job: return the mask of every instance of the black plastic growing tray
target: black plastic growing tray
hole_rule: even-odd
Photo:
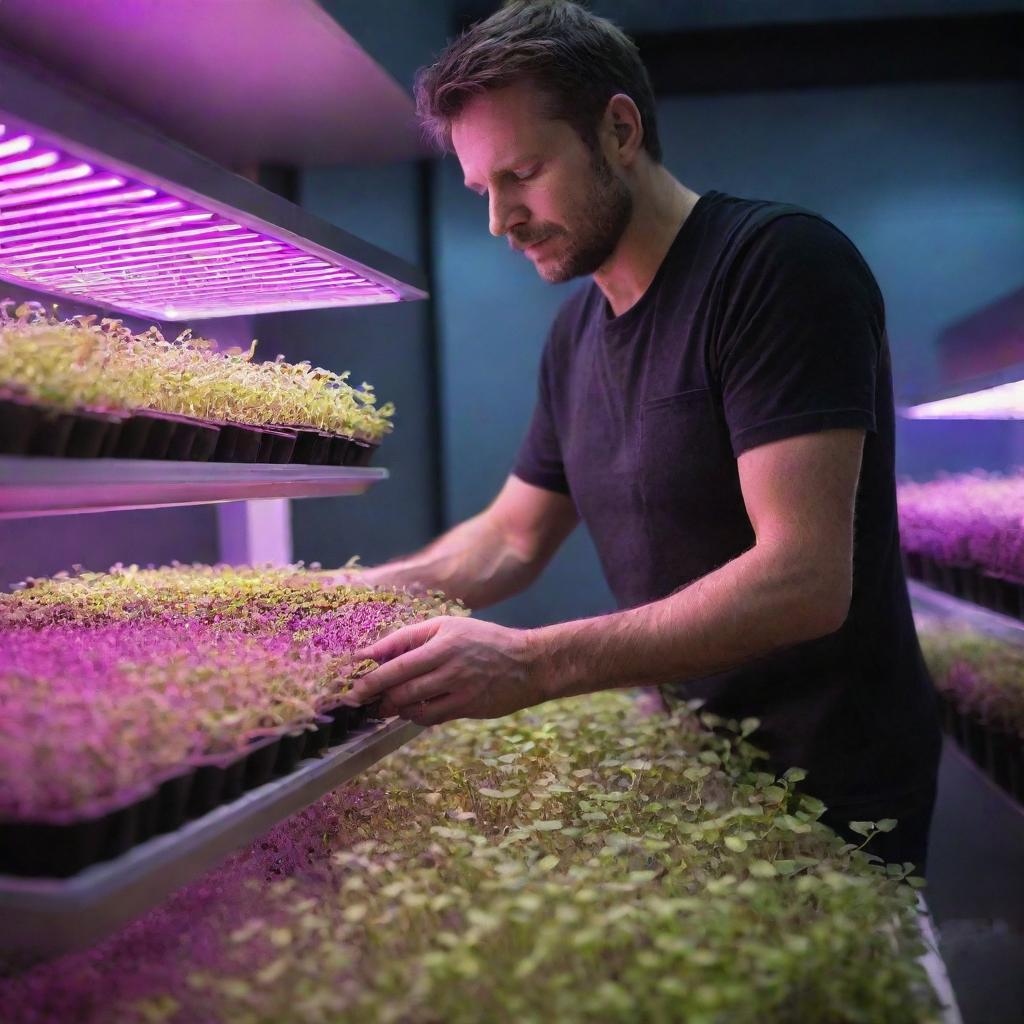
[[[289,425],[257,425],[207,421],[188,416],[143,410],[113,413],[85,410],[65,411],[29,401],[0,389],[0,455],[20,455],[85,458],[112,458],[368,467],[379,444],[308,427]]]
[[[140,793],[136,792],[122,802],[111,804],[92,816],[68,820],[0,821],[0,874],[28,877],[67,878],[96,863],[115,858],[152,837],[179,829],[186,821],[202,816],[279,776],[291,773],[302,759],[317,756],[340,743],[371,721],[371,708],[339,705],[322,710],[314,727],[266,736],[251,742],[244,752],[200,759]]]
[[[1024,738],[985,721],[979,716],[960,709],[946,694],[940,694],[943,726],[944,730],[976,765],[1024,808]]]
[[[952,564],[943,562],[918,552],[905,552],[904,557],[907,575],[949,595],[1001,614],[1024,621],[1024,584],[1012,578],[994,575],[973,564]]]
[[[111,860],[98,862],[67,878],[0,875],[0,959],[9,964],[26,964],[41,957],[51,957],[87,947],[160,903],[168,894],[195,879],[284,820],[373,766],[386,756],[414,739],[423,729],[411,722],[394,719],[357,730],[341,744],[326,749],[321,757],[304,756],[293,771],[255,788],[170,832],[158,834]],[[325,729],[308,735],[321,736]]]

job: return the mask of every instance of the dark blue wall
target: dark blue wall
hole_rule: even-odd
[[[744,0],[657,0],[590,0],[587,7],[600,16],[610,18],[633,34],[690,29],[716,28],[732,26],[893,18],[912,16],[971,14],[1015,10],[1015,0],[759,0],[752,2]],[[488,15],[499,6],[498,0],[460,0],[459,11],[474,20]]]
[[[435,485],[429,415],[435,398],[429,372],[429,304],[421,301],[390,305],[276,314],[257,318],[256,330],[266,357],[282,352],[291,360],[305,359],[334,370],[351,370],[353,383],[371,382],[382,400],[396,402],[395,434],[385,439],[377,461],[390,470],[391,478],[362,497],[296,501],[291,504],[295,557],[334,566],[357,554],[370,564],[413,549],[429,539],[434,529],[432,495]],[[370,168],[322,168],[303,173],[301,203],[312,212],[414,263],[419,262],[421,239],[418,168],[414,163]]]

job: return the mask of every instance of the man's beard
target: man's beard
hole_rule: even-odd
[[[574,278],[594,274],[610,258],[630,221],[633,211],[633,197],[625,183],[616,176],[602,154],[597,153],[592,163],[594,174],[586,193],[574,209],[572,219],[578,226],[557,232],[556,237],[563,239],[564,253],[546,263],[536,265],[538,273],[549,283],[562,283]]]

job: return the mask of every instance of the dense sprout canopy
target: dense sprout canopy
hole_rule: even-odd
[[[422,736],[349,785],[281,826],[141,920],[93,949],[0,981],[0,998],[9,1024],[72,1019],[84,1024],[145,1021],[184,1022],[459,1024],[541,1022],[684,1022],[696,1024],[919,1024],[939,1021],[938,1006],[918,957],[925,949],[915,925],[915,895],[898,864],[884,871],[818,823],[821,806],[793,790],[797,771],[778,779],[760,772],[739,731],[708,732],[690,711],[641,720],[624,694],[606,693],[541,706],[497,721],[449,723]]]
[[[255,361],[255,340],[249,348],[219,351],[212,342],[186,330],[170,341],[155,326],[138,335],[116,319],[82,316],[61,320],[36,303],[25,303],[13,310],[9,302],[0,304],[0,385],[35,400],[63,408],[144,409],[238,423],[304,425],[379,441],[390,430],[394,407],[389,403],[378,406],[374,388],[366,382],[357,388],[348,383],[349,372],[337,373],[305,362],[289,363],[279,356],[275,361]]]

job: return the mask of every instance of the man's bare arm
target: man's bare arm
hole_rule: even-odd
[[[531,485],[511,475],[492,504],[479,514],[457,525],[417,553],[362,571],[358,578],[372,585],[424,586],[461,599],[472,608],[483,608],[522,591],[537,577],[576,524],[578,517],[572,501],[566,496]]]
[[[406,627],[361,653],[383,663],[356,684],[354,697],[363,701],[385,691],[387,708],[425,725],[459,717],[493,717],[549,699],[602,689],[704,677],[838,629],[848,612],[851,595],[854,511],[864,435],[860,430],[835,430],[778,441],[749,451],[739,458],[740,481],[756,541],[751,549],[680,592],[645,606],[606,616],[524,631],[468,619],[436,619]]]
[[[703,677],[731,668],[772,651],[833,632],[846,620],[851,596],[854,507],[863,443],[863,431],[840,430],[788,439],[751,450],[738,458],[741,488],[756,538],[753,548],[670,598],[608,617],[560,624],[535,631],[533,638],[541,655],[548,697],[592,691],[597,677],[603,689],[635,683],[652,684]]]

